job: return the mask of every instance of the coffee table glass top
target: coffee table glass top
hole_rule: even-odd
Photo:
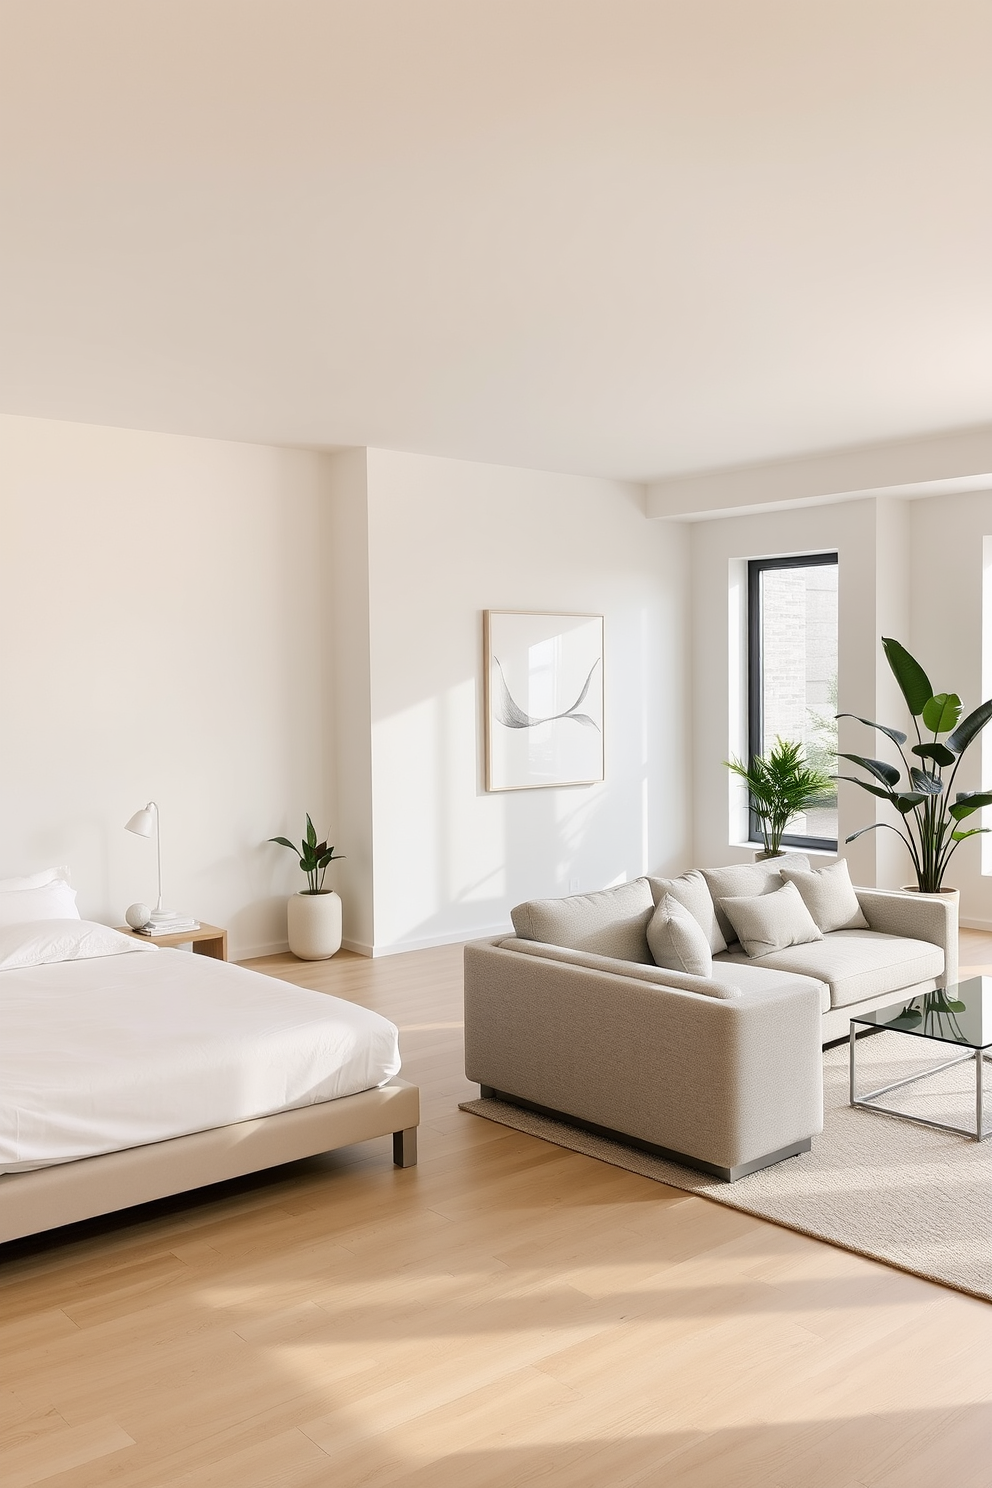
[[[891,1029],[924,1038],[950,1043],[977,1050],[992,1047],[992,977],[979,976],[951,986],[945,990],[928,993],[852,1017],[852,1023]]]

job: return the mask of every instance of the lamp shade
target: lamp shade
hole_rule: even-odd
[[[152,835],[155,825],[155,820],[151,802],[146,807],[138,810],[128,821],[125,825],[125,830],[146,838]]]

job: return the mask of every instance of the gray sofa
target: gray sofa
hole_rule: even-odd
[[[925,991],[956,979],[957,908],[939,899],[867,889],[854,890],[868,928],[836,930],[813,942],[750,958],[736,942],[714,954],[709,977],[654,965],[646,935],[656,905],[671,889],[672,881],[642,879],[594,894],[520,905],[512,914],[517,934],[470,944],[465,948],[465,1073],[486,1092],[543,1110],[674,1157],[730,1181],[808,1148],[822,1126],[822,1043],[847,1035],[851,1013]],[[752,883],[781,883],[775,863],[757,867]]]

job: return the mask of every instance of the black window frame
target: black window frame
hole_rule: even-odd
[[[761,642],[760,583],[762,573],[771,570],[838,565],[838,553],[834,551],[748,560],[747,585],[747,727],[749,764],[760,751],[764,734],[763,719],[763,665]],[[837,852],[839,840],[793,834],[783,834],[782,846]],[[749,799],[749,842],[762,843],[763,839],[758,818]]]

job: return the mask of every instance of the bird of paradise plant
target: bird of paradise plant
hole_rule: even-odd
[[[901,769],[886,761],[838,751],[838,759],[845,759],[866,771],[870,780],[843,775],[837,776],[890,803],[902,820],[902,828],[878,821],[847,836],[846,843],[881,827],[897,832],[909,851],[921,893],[940,893],[949,860],[962,842],[991,829],[980,827],[962,828],[959,824],[992,802],[992,791],[952,791],[959,767],[967,749],[992,717],[992,700],[988,700],[962,719],[963,704],[957,693],[935,693],[923,667],[896,639],[881,637],[885,656],[910,711],[917,742],[909,746],[918,763],[913,765],[906,755],[907,733],[849,713],[838,714],[837,718],[853,718],[887,736],[897,747],[907,776],[904,784]]]

